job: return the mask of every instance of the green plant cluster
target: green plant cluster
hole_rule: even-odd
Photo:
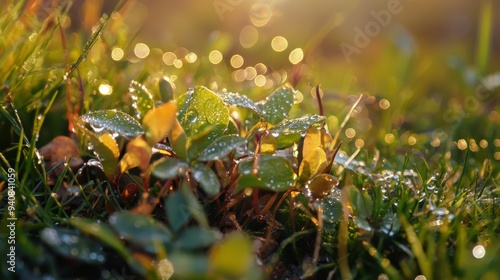
[[[3,36],[0,40],[1,88],[5,94],[1,99],[0,126],[7,133],[0,146],[1,235],[0,253],[5,256],[12,250],[4,237],[11,217],[16,216],[15,238],[16,272],[8,271],[6,262],[2,263],[2,279],[40,279],[50,277],[58,279],[289,279],[300,277],[314,279],[422,279],[495,279],[500,277],[499,201],[498,165],[489,159],[468,161],[468,154],[462,159],[448,151],[429,161],[413,152],[369,156],[361,153],[355,158],[341,149],[340,133],[363,97],[348,112],[342,125],[330,130],[319,93],[321,88],[316,87],[319,113],[296,116],[298,90],[287,84],[281,85],[257,103],[243,94],[199,86],[180,93],[167,77],[148,80],[144,70],[137,80],[129,79],[124,87],[117,82],[114,90],[123,90],[124,100],[102,101],[96,96],[86,96],[79,69],[96,67],[88,57],[101,40],[109,19],[104,18],[81,50],[67,49],[68,55],[59,67],[52,64],[53,37],[59,30],[70,6],[62,5],[48,18],[27,17],[25,2],[10,5],[0,21]],[[50,118],[59,119],[65,114],[71,138],[66,137],[44,125]],[[11,170],[16,172],[14,214],[9,209],[9,181]],[[36,142],[44,134],[53,141],[41,147]],[[113,82],[113,73],[103,79]]]

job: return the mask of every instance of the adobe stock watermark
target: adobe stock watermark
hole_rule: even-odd
[[[224,14],[228,12],[232,12],[236,7],[245,1],[246,0],[214,0],[213,3],[214,8],[222,22],[224,19]]]
[[[8,187],[7,196],[8,194],[7,207],[7,239],[6,241],[8,245],[7,248],[6,261],[8,265],[8,271],[15,272],[16,266],[16,222],[17,220],[15,208],[16,206],[15,191],[16,185],[16,174],[15,169],[9,167],[8,172],[8,177],[7,181]]]
[[[354,54],[358,54],[371,43],[372,38],[376,37],[381,32],[383,28],[387,27],[391,22],[393,16],[398,14],[402,12],[403,6],[400,0],[388,0],[386,8],[378,11],[372,10],[370,13],[373,19],[365,24],[363,29],[357,26],[354,29],[354,33],[353,44],[350,44],[344,41],[340,44],[340,48],[344,56],[349,63],[352,61],[351,56]],[[411,1],[413,0],[406,0]]]

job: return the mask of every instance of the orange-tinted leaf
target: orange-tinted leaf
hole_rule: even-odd
[[[329,195],[335,187],[339,185],[339,180],[335,177],[329,174],[319,174],[307,182],[305,191],[307,196],[313,200],[323,199]]]
[[[126,185],[123,191],[120,195],[120,200],[127,204],[131,204],[136,198],[139,193],[139,188],[136,184],[132,183],[130,183]]]
[[[119,164],[120,168],[120,173],[135,167],[139,167],[143,172],[148,168],[150,159],[152,154],[151,148],[141,136],[132,140],[127,144],[126,153],[121,160]]]
[[[145,132],[145,137],[148,144],[152,146],[167,136],[171,130],[175,120],[176,120],[176,116],[177,108],[176,104],[172,102],[169,102],[162,105],[147,112],[143,119],[142,124],[143,128]]]
[[[80,154],[76,145],[70,137],[64,136],[57,136],[49,143],[38,150],[44,158],[45,164],[45,168],[48,169],[53,166],[65,162],[71,158],[69,163],[69,167],[73,170],[77,169],[83,164],[83,160],[80,158]],[[58,175],[62,173],[65,167],[64,164],[60,164],[55,171],[55,174]]]

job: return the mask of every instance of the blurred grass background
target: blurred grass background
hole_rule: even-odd
[[[56,134],[67,134],[66,125],[59,120],[67,108],[64,98],[74,107],[83,96],[84,111],[107,108],[122,108],[127,106],[124,97],[130,80],[135,79],[156,90],[158,80],[165,75],[172,80],[178,95],[194,85],[205,85],[215,90],[239,91],[255,99],[261,99],[282,83],[292,83],[302,94],[303,98],[294,115],[318,111],[312,88],[321,83],[329,127],[333,132],[337,130],[343,117],[359,94],[366,96],[362,105],[355,112],[343,136],[344,148],[351,152],[357,148],[379,149],[387,155],[397,150],[418,150],[429,156],[438,151],[453,151],[463,156],[463,149],[472,151],[472,159],[493,158],[496,164],[500,160],[499,103],[500,19],[493,14],[500,6],[494,1],[387,1],[301,1],[287,0],[265,1],[159,1],[126,1],[118,11],[111,13],[118,1],[89,0],[74,2],[67,16],[59,19],[65,35],[52,34],[49,52],[43,59],[35,60],[39,69],[27,76],[42,87],[44,79],[61,75],[67,65],[75,61],[98,24],[103,13],[111,16],[109,25],[79,68],[79,74],[69,80],[72,92],[58,98],[53,115],[49,115],[39,139],[40,146],[48,142]],[[357,29],[365,30],[374,20],[373,13],[388,10],[389,5],[397,5],[400,12],[391,16],[387,26],[382,27],[369,37],[369,43],[347,58],[340,47],[342,43],[354,45]],[[24,6],[26,21],[43,21],[62,1],[44,1],[30,0]],[[33,93],[15,96],[15,103],[30,110],[28,105],[43,104],[46,100]],[[31,122],[34,117],[27,112],[25,122]],[[32,86],[24,83],[25,88]]]

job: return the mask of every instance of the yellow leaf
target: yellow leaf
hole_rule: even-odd
[[[234,232],[227,235],[226,238],[219,243],[214,245],[210,250],[209,255],[209,260],[210,270],[216,274],[220,273],[239,279],[248,274],[254,260],[252,249],[252,245],[249,239],[241,232]]]
[[[260,146],[261,152],[261,154],[273,155],[274,154],[276,150],[277,144],[276,138],[270,134],[266,135],[263,135],[261,138],[260,142],[261,148]]]
[[[315,150],[319,147],[322,147],[321,134],[319,130],[315,127],[312,127],[307,130],[306,136],[305,134],[303,145],[302,152],[303,157],[305,157],[311,152]]]
[[[104,133],[98,137],[100,142],[106,147],[108,148],[115,158],[118,158],[119,156],[120,150],[119,152],[118,146],[115,139],[108,133]]]
[[[146,141],[151,147],[163,139],[168,135],[172,128],[176,119],[176,115],[177,109],[176,104],[172,102],[169,102],[162,105],[147,112],[142,121],[142,125],[145,132]]]
[[[311,151],[303,158],[299,167],[299,182],[303,182],[309,179],[319,173],[322,172],[327,165],[327,160],[325,151],[321,147],[317,147]]]
[[[151,148],[142,137],[137,137],[129,142],[127,145],[126,152],[122,159],[121,159],[119,164],[120,168],[120,173],[135,167],[139,167],[143,172],[148,168],[150,159],[152,154]]]

